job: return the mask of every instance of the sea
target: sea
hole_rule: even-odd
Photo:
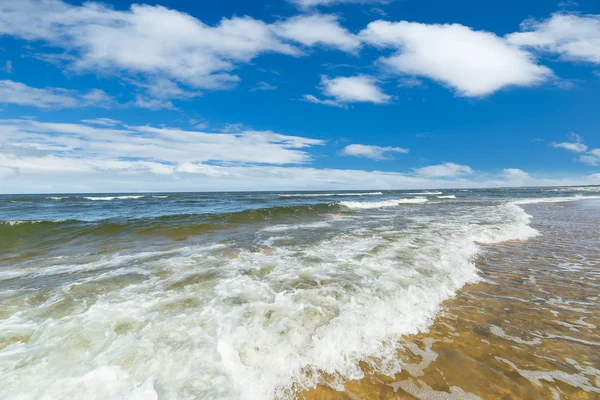
[[[598,336],[600,281],[600,206],[600,187],[544,187],[536,188],[460,189],[392,191],[60,194],[0,196],[0,399],[322,399],[417,398],[421,399],[530,398],[600,398],[600,340]],[[543,324],[556,319],[559,331],[551,333]],[[521,360],[519,354],[534,354],[537,348],[540,356]],[[437,372],[448,369],[442,380],[433,367],[438,362]],[[459,369],[472,373],[451,378]],[[553,307],[546,315],[539,309],[548,305]]]

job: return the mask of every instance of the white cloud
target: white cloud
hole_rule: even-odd
[[[490,32],[480,31],[458,24],[425,24],[405,21],[393,22],[379,20],[371,23],[359,35],[366,42],[378,47],[398,49],[394,55],[380,59],[382,67],[392,72],[404,75],[426,77],[430,78],[455,89],[459,95],[469,97],[485,96],[506,87],[517,86],[531,86],[539,84],[553,76],[552,71],[546,67],[537,65],[532,55]]]
[[[582,61],[600,64],[600,15],[584,15],[557,13],[545,20],[526,20],[521,27],[524,32],[513,33],[507,37],[508,41],[513,44],[547,52],[558,54],[562,59],[574,61]]]
[[[560,143],[553,143],[552,146],[558,148],[562,148],[569,151],[578,153],[587,151],[587,147],[584,143],[578,142],[562,142]]]
[[[277,88],[277,86],[270,84],[264,81],[260,81],[256,86],[248,90],[252,92],[257,91],[269,91],[276,90]]]
[[[600,158],[596,156],[588,154],[589,155],[582,155],[577,158],[577,161],[592,166],[598,166],[600,161]]]
[[[381,160],[393,158],[389,153],[408,153],[408,150],[403,148],[397,147],[385,147],[368,145],[356,144],[352,144],[345,147],[342,151],[342,155],[354,156],[368,158],[376,160]]]
[[[324,99],[320,99],[313,95],[307,94],[303,95],[303,100],[313,103],[327,105],[335,107],[347,108],[347,105],[339,103],[339,102],[332,100]]]
[[[218,162],[274,164],[296,164],[309,162],[312,156],[302,149],[324,144],[322,140],[283,135],[269,131],[258,131],[247,129],[232,133],[211,133],[145,126],[128,126],[119,129],[112,127],[97,127],[90,124],[75,124],[40,122],[33,120],[0,120],[0,154],[4,156],[2,166],[17,168],[44,169],[66,168],[86,171],[100,169],[134,170],[151,168],[173,172],[179,164],[186,163]]]
[[[176,108],[171,101],[160,99],[152,98],[140,95],[137,95],[134,103],[137,107],[144,108],[152,110],[159,110],[163,109],[170,110],[175,110]]]
[[[73,90],[69,90],[60,88],[33,88],[22,83],[9,80],[2,80],[0,83],[0,103],[21,105],[26,106],[33,106],[48,109],[52,108],[56,109],[65,108],[90,107],[100,107],[107,108],[113,105],[113,99],[103,91],[98,89],[93,89],[85,93]]]
[[[556,148],[561,148],[567,150],[571,152],[580,154],[575,160],[575,161],[592,166],[600,165],[600,149],[593,149],[588,151],[588,146],[584,143],[582,137],[574,133],[571,132],[572,142],[552,143],[551,145]]]
[[[552,143],[551,145],[556,148],[561,148],[572,152],[579,153],[586,152],[588,148],[583,142],[583,139],[578,135],[574,133],[571,133],[571,137],[573,141],[571,142]]]
[[[95,125],[110,126],[121,125],[122,123],[121,121],[108,118],[95,118],[97,119],[92,119],[84,120],[80,121],[82,122],[89,125]]]
[[[388,3],[393,0],[287,0],[302,9],[307,9],[316,7],[321,6],[331,6],[339,4],[367,4]]]
[[[278,36],[298,42],[306,46],[322,45],[329,46],[350,52],[353,52],[359,48],[361,44],[360,40],[353,34],[339,24],[338,17],[334,15],[313,14],[311,15],[301,15],[273,24],[274,31]]]
[[[322,104],[337,106],[342,106],[348,103],[365,102],[380,104],[387,103],[392,97],[384,93],[377,85],[377,78],[362,75],[350,77],[337,77],[331,79],[325,76],[321,76],[321,89],[323,94],[334,99],[321,100],[312,95],[305,95],[304,98],[309,101]]]
[[[531,179],[530,175],[526,172],[520,169],[512,168],[506,168],[508,169],[503,169],[503,172],[504,176],[511,180],[518,180]]]
[[[445,164],[433,165],[429,166],[415,169],[415,173],[420,176],[429,177],[438,177],[451,178],[460,176],[473,174],[474,172],[469,166],[465,165],[461,165],[453,163],[443,163]]]
[[[60,0],[41,1],[31,0],[4,0],[0,6],[0,34],[9,35],[31,41],[41,41],[66,51],[40,56],[57,61],[77,72],[92,72],[104,75],[141,78],[152,81],[146,85],[159,85],[157,89],[148,88],[151,95],[144,97],[147,104],[156,93],[162,93],[161,99],[169,98],[163,89],[168,86],[169,97],[186,98],[185,92],[190,91],[196,96],[198,90],[228,89],[237,84],[239,78],[233,71],[241,64],[248,63],[261,54],[274,53],[296,56],[305,54],[301,46],[323,45],[347,51],[356,50],[361,45],[357,38],[338,24],[337,17],[317,14],[299,16],[269,24],[250,17],[223,18],[218,24],[209,25],[185,13],[159,6],[134,4],[127,10],[117,10],[101,3],[84,3],[80,6],[70,5]]]
[[[364,189],[388,189],[509,186],[514,185],[556,185],[600,183],[600,175],[559,179],[532,177],[523,171],[509,168],[498,175],[477,173],[467,166],[449,163],[421,168],[408,173],[400,172],[330,169],[319,169],[308,166],[288,165],[309,162],[311,147],[324,144],[321,140],[280,134],[269,131],[256,131],[238,126],[229,133],[213,133],[146,126],[130,126],[113,120],[100,118],[87,124],[75,123],[42,122],[24,119],[0,120],[0,193],[94,192],[233,190]]]

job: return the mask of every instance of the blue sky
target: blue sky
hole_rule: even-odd
[[[294,0],[195,2],[170,0],[134,4],[128,1],[90,2],[51,0],[3,0],[0,4],[0,189],[1,193],[322,189],[383,189],[584,184],[600,184],[600,4],[596,1],[540,1]]]

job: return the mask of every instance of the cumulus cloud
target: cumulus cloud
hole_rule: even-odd
[[[562,59],[572,61],[581,61],[600,64],[600,15],[585,15],[557,13],[544,20],[537,20],[533,19],[523,22],[521,28],[524,32],[513,33],[506,38],[512,44],[559,55]]]
[[[15,104],[25,106],[32,106],[47,109],[74,108],[81,107],[97,107],[108,108],[114,104],[113,98],[103,91],[98,89],[93,89],[87,92],[83,92],[59,88],[37,88],[31,87],[22,83],[9,80],[0,80],[0,103],[9,104]]]
[[[438,177],[451,178],[460,176],[473,174],[474,172],[472,168],[466,165],[461,165],[453,163],[443,163],[443,164],[427,166],[427,167],[418,168],[414,170],[417,175],[427,177]]]
[[[356,144],[352,144],[347,146],[342,150],[342,154],[344,155],[368,158],[376,160],[381,160],[394,158],[388,153],[408,153],[408,150],[403,148],[397,147],[385,147],[369,145]]]
[[[330,79],[326,76],[321,76],[321,90],[324,95],[330,97],[330,99],[321,100],[312,95],[305,95],[304,99],[311,102],[335,106],[344,106],[349,103],[364,102],[379,104],[388,103],[392,97],[386,94],[378,87],[376,78],[363,75],[348,77],[338,77]]]
[[[280,37],[298,42],[306,46],[322,45],[337,48],[345,51],[352,52],[358,49],[361,44],[360,40],[353,34],[339,24],[337,16],[333,15],[314,14],[312,15],[301,15],[273,24],[273,31]]]
[[[522,180],[531,179],[530,175],[526,172],[520,169],[512,168],[506,168],[508,169],[503,169],[503,173],[506,178],[510,180]]]
[[[491,32],[477,31],[469,27],[458,24],[425,24],[405,21],[393,22],[379,20],[370,23],[359,35],[366,43],[382,48],[392,48],[398,50],[392,56],[381,58],[380,63],[383,68],[397,74],[429,78],[455,89],[459,95],[469,97],[485,96],[506,87],[517,86],[533,86],[541,83],[553,76],[552,71],[546,67],[537,65],[532,55]]]
[[[274,53],[296,56],[304,54],[303,47],[321,45],[353,52],[360,44],[359,40],[338,24],[337,17],[317,14],[299,16],[269,24],[250,17],[223,18],[218,24],[210,25],[182,12],[161,6],[135,4],[126,10],[117,10],[101,3],[84,3],[80,6],[70,5],[60,0],[4,0],[0,6],[0,33],[32,41],[40,41],[64,50],[48,55],[49,59],[59,60],[69,68],[78,72],[93,72],[104,75],[140,77],[157,82],[162,85],[156,92],[164,92],[165,85],[170,85],[170,95],[181,97],[183,92],[176,87],[181,84],[192,91],[227,89],[237,84],[239,78],[233,71],[241,64],[248,63],[261,54]],[[145,98],[141,105],[148,105],[149,100]]]

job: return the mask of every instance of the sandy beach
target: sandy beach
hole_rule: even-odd
[[[577,202],[536,204],[523,206],[534,218],[532,224],[542,235],[524,242],[509,242],[486,246],[476,262],[482,278],[481,282],[467,285],[452,299],[445,302],[438,318],[427,332],[407,337],[403,343],[404,351],[397,353],[403,361],[403,372],[392,377],[367,373],[364,379],[347,383],[342,393],[325,386],[303,393],[301,399],[457,399],[600,399],[600,300],[600,201],[594,200]]]

